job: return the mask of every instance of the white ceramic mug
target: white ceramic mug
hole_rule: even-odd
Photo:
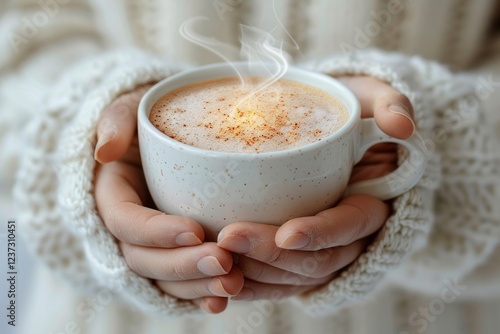
[[[297,148],[274,152],[254,153],[233,153],[212,151],[186,145],[165,135],[152,125],[148,117],[153,104],[167,93],[188,84],[211,79],[237,76],[235,68],[244,76],[268,76],[269,66],[244,63],[228,64],[218,64],[195,68],[172,76],[158,83],[143,97],[139,106],[138,123],[139,140],[142,163],[149,190],[158,209],[166,213],[191,217],[204,227],[207,240],[215,240],[217,234],[225,225],[238,221],[251,221],[279,225],[294,217],[313,215],[332,206],[347,193],[365,193],[384,200],[398,196],[413,187],[421,177],[425,169],[424,147],[416,134],[407,140],[399,140],[386,135],[378,128],[373,119],[360,119],[360,104],[353,93],[339,82],[329,76],[290,67],[282,78],[318,87],[336,97],[346,108],[350,118],[340,129],[322,140]],[[353,184],[347,187],[353,166],[361,159],[368,148],[380,142],[393,142],[404,146],[409,152],[408,157],[397,170],[386,176]]]

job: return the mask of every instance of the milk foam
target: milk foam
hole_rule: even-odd
[[[189,145],[209,150],[229,152],[264,152],[284,150],[309,144],[325,138],[339,129],[345,124],[349,116],[344,106],[334,97],[322,90],[299,82],[281,79],[264,91],[252,95],[252,90],[261,78],[248,78],[243,87],[238,78],[222,78],[194,83],[168,93],[155,103],[149,117],[152,124],[167,136]]]

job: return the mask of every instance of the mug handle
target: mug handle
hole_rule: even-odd
[[[406,159],[396,170],[385,176],[354,183],[348,186],[345,192],[344,196],[359,193],[370,195],[382,200],[387,200],[398,196],[411,189],[421,178],[427,166],[426,151],[424,143],[420,135],[416,132],[409,138],[405,140],[396,139],[384,133],[377,125],[373,118],[361,119],[361,143],[355,156],[355,163],[359,162],[369,148],[376,144],[384,142],[392,142],[403,146],[409,151]]]

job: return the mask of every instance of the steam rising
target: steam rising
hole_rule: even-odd
[[[207,37],[203,35],[196,33],[194,26],[196,23],[209,20],[209,18],[199,16],[201,17],[195,17],[187,20],[182,24],[180,28],[180,32],[181,36],[187,40],[204,48],[210,51],[215,54],[221,58],[226,62],[232,66],[235,72],[243,83],[243,78],[233,65],[231,60],[239,53],[239,49],[236,47],[227,43],[222,42],[212,37]]]
[[[264,79],[252,85],[248,93],[240,102],[241,103],[252,96],[264,93],[276,93],[269,95],[279,97],[277,90],[279,88],[274,85],[286,72],[288,68],[287,54],[283,51],[284,41],[277,41],[272,34],[260,29],[246,25],[240,24],[241,34],[240,42],[241,44],[241,49],[233,45],[220,41],[213,37],[208,37],[198,33],[194,29],[196,24],[200,22],[210,20],[206,17],[197,17],[186,20],[180,27],[180,33],[185,39],[206,49],[218,56],[232,67],[236,75],[239,79],[244,89],[245,87],[245,76],[236,69],[232,62],[239,53],[240,58],[248,61],[248,73],[252,76],[257,76],[257,73],[252,73],[252,65],[258,64],[263,65],[267,73],[258,72],[258,76]],[[293,43],[292,47],[298,50],[298,45],[281,23],[276,12],[274,1],[272,1],[273,9],[278,24],[273,31],[275,31],[279,28],[283,29],[287,36],[291,39]]]
[[[256,95],[271,86],[281,78],[286,72],[288,68],[288,62],[282,50],[283,48],[283,43],[280,43],[278,48],[276,39],[270,34],[257,28],[244,25],[240,25],[241,29],[241,56],[248,61],[250,73],[252,64],[262,64],[268,69],[269,75],[265,77],[265,79],[253,88],[244,99]]]

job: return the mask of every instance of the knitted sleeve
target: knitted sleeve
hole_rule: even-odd
[[[89,5],[83,0],[72,1],[59,4],[55,1],[22,0],[24,1],[2,1],[0,13],[0,166],[0,182],[10,184],[18,167],[19,148],[22,144],[23,133],[26,123],[39,111],[38,107],[59,75],[73,62],[98,52],[102,47],[99,33],[96,28],[95,19]],[[9,191],[10,187],[1,186],[0,192]]]
[[[479,96],[477,96],[473,78],[465,75],[454,75],[441,65],[416,57],[410,57],[373,50],[364,50],[348,56],[340,55],[302,65],[306,68],[336,76],[349,74],[373,76],[391,84],[395,89],[408,96],[414,107],[417,128],[425,140],[428,156],[428,168],[420,182],[411,190],[395,199],[393,203],[393,213],[366,252],[336,278],[327,284],[295,299],[309,314],[323,315],[335,312],[339,308],[366,297],[383,281],[392,281],[418,291],[431,294],[437,293],[447,284],[458,284],[459,280],[480,265],[490,255],[498,241],[500,233],[500,217],[498,209],[500,174],[500,158],[493,148],[492,138],[485,124]],[[405,152],[400,150],[400,162],[405,156]]]
[[[135,50],[121,51],[100,55],[79,64],[67,72],[53,88],[45,104],[40,106],[40,114],[31,122],[28,133],[28,142],[16,180],[15,197],[20,210],[18,221],[34,254],[54,272],[77,289],[95,294],[102,290],[110,291],[144,309],[168,315],[197,311],[192,303],[164,295],[150,280],[140,277],[129,269],[115,239],[106,228],[97,213],[93,192],[95,162],[93,156],[96,139],[96,128],[100,113],[117,97],[141,84],[159,81],[175,71],[177,67],[165,63],[152,56]]]

